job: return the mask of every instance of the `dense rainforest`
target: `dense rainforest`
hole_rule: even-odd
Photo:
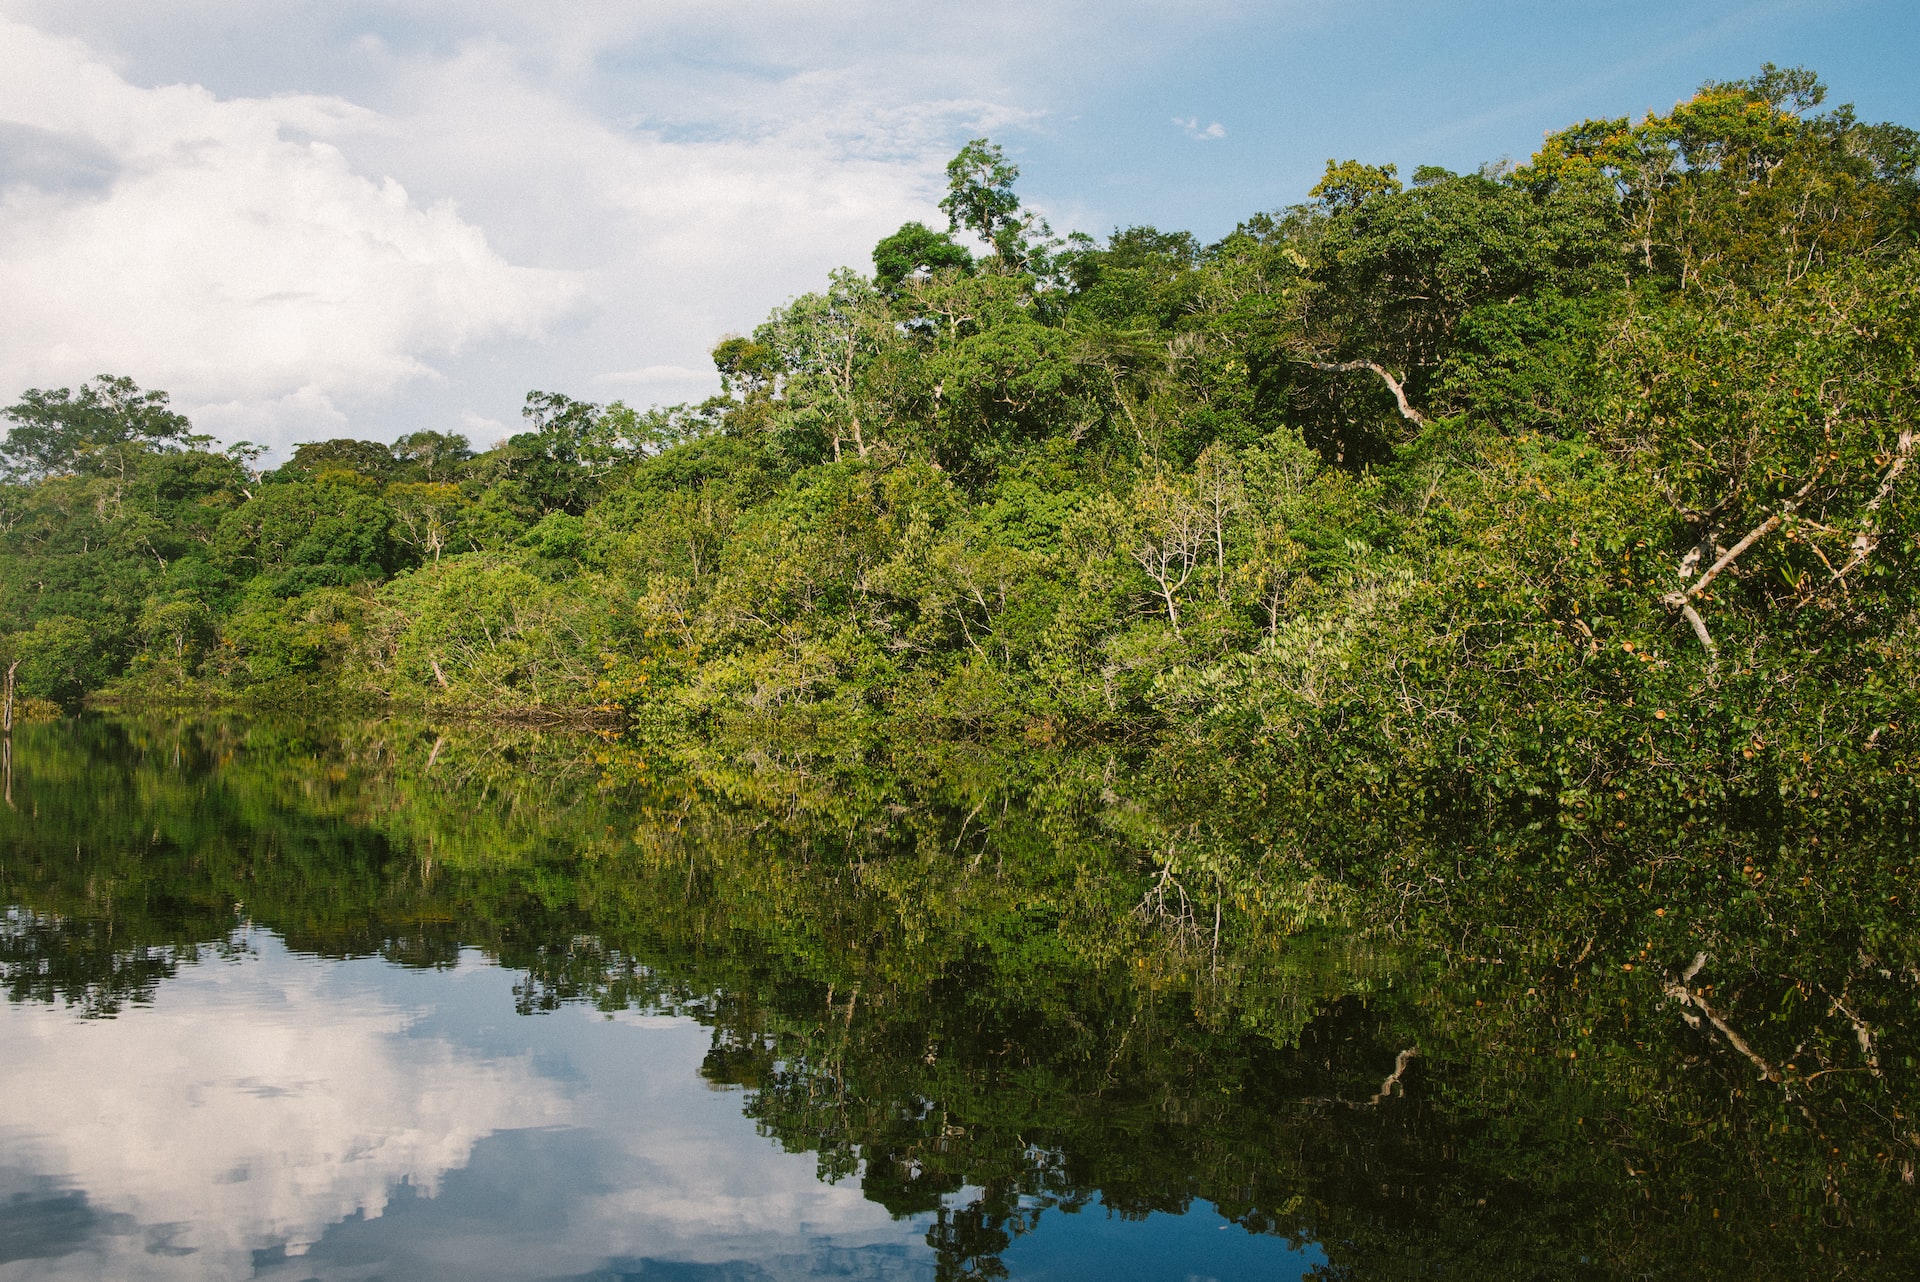
[[[1819,1257],[1835,1276],[1912,1276],[1919,941],[1911,915],[1919,655],[1920,133],[1829,106],[1813,74],[1770,66],[1643,119],[1590,120],[1550,135],[1533,158],[1468,174],[1334,161],[1303,203],[1249,218],[1216,244],[1148,227],[1058,237],[1019,198],[1015,165],[983,138],[953,160],[942,228],[913,222],[713,354],[724,392],[703,404],[643,409],[530,393],[522,432],[485,450],[450,432],[306,443],[270,470],[255,446],[221,447],[128,377],[21,394],[0,447],[0,654],[26,721],[0,742],[0,989],[104,1016],[151,1001],[197,960],[244,952],[256,926],[307,952],[445,968],[476,947],[513,971],[521,1009],[671,1010],[709,1026],[705,1073],[771,1137],[898,1214],[928,1214],[941,1277],[989,1277],[1036,1217],[1101,1201],[1130,1215],[1207,1201],[1247,1228],[1323,1244],[1332,1276],[1746,1276]]]
[[[872,275],[848,269],[713,350],[725,392],[703,404],[642,410],[531,393],[523,432],[481,452],[448,432],[306,444],[266,472],[254,447],[218,448],[156,393],[120,377],[21,395],[0,453],[0,657],[34,706],[203,700],[273,705],[410,705],[483,716],[597,715],[654,736],[730,734],[877,759],[908,739],[1112,746],[1129,768],[1266,828],[1521,805],[1599,829],[1625,806],[1907,810],[1920,688],[1914,440],[1920,330],[1920,134],[1830,107],[1812,73],[1769,66],[1751,80],[1709,83],[1666,115],[1587,121],[1550,135],[1531,160],[1464,173],[1332,161],[1304,203],[1249,218],[1216,244],[1148,227],[1058,238],[1017,196],[1015,165],[983,138],[952,161],[944,231],[913,222],[875,246]]]

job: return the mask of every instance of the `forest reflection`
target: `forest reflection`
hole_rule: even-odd
[[[1332,1277],[1749,1276],[1807,1268],[1853,1277],[1916,1277],[1915,952],[1903,899],[1912,839],[1899,824],[1826,816],[1817,832],[1686,817],[1602,828],[1573,820],[1355,833],[1351,848],[1248,852],[1249,815],[1198,815],[1161,773],[1102,753],[1006,759],[957,746],[886,756],[798,745],[646,751],[614,739],[382,722],[86,720],[17,728],[10,804],[0,815],[0,979],[13,1003],[54,1004],[82,1018],[126,1017],[187,968],[266,928],[299,953],[449,969],[474,948],[514,975],[513,1002],[527,1016],[575,1005],[692,1017],[710,1032],[701,1074],[740,1095],[762,1134],[897,1217],[924,1215],[942,1277],[1001,1276],[1009,1250],[1052,1214],[1098,1205],[1132,1218],[1208,1204],[1250,1231],[1318,1245]],[[1232,870],[1263,865],[1266,891]]]

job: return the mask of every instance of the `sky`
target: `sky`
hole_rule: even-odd
[[[0,399],[112,372],[167,391],[203,432],[272,447],[345,435],[385,440],[419,429],[462,432],[483,448],[514,431],[528,389],[641,406],[700,398],[718,386],[706,352],[844,264],[869,269],[872,244],[912,218],[939,225],[945,162],[972,136],[991,136],[1021,166],[1021,195],[1063,232],[1149,224],[1217,239],[1247,215],[1302,200],[1331,157],[1463,169],[1530,154],[1544,133],[1589,117],[1664,111],[1703,81],[1752,75],[1763,61],[1811,66],[1864,118],[1920,125],[1920,4],[1904,0],[980,0],[966,6],[920,0],[275,0],[0,0]]]

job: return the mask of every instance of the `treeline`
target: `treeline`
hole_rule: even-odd
[[[1019,203],[1014,166],[982,139],[951,164],[947,231],[911,223],[875,247],[873,276],[847,270],[714,350],[726,393],[702,405],[645,411],[531,394],[525,431],[482,453],[452,434],[304,445],[279,469],[256,475],[247,447],[217,452],[157,395],[118,378],[25,397],[11,410],[0,499],[0,647],[31,697],[387,699],[503,713],[604,708],[660,726],[1162,744],[1179,751],[1204,786],[1262,809],[1288,795],[1369,808],[1527,794],[1580,816],[1632,782],[1689,800],[1809,798],[1850,779],[1860,794],[1904,802],[1917,696],[1914,476],[1920,135],[1830,108],[1811,73],[1768,67],[1751,80],[1709,84],[1666,115],[1585,122],[1552,135],[1528,163],[1467,173],[1334,162],[1303,204],[1250,218],[1217,244],[1145,227],[1060,239]]]

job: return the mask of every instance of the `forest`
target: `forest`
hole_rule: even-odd
[[[200,434],[165,395],[121,374],[18,393],[0,447],[0,666],[17,696],[0,753],[0,981],[10,1004],[128,1017],[266,931],[309,960],[377,956],[412,971],[459,970],[476,952],[509,971],[519,1013],[648,1011],[698,1021],[709,1037],[698,1071],[771,1141],[898,1216],[925,1216],[938,1278],[991,1278],[1037,1222],[1101,1205],[1126,1219],[1208,1205],[1249,1232],[1319,1245],[1330,1277],[1668,1277],[1913,1276],[1920,938],[1911,925],[1920,703],[1920,132],[1861,120],[1805,69],[1768,66],[1647,117],[1589,120],[1548,134],[1536,155],[1466,173],[1335,160],[1300,203],[1251,216],[1218,242],[1144,226],[1058,236],[1020,196],[1016,164],[984,137],[952,159],[945,201],[712,353],[723,391],[702,404],[639,408],[529,392],[521,432],[487,447],[443,430],[299,444],[284,461]]]
[[[449,716],[619,725],[638,742],[721,738],[873,761],[928,739],[1037,747],[1105,745],[1164,786],[1275,830],[1517,807],[1597,830],[1640,808],[1908,814],[1920,688],[1914,441],[1920,331],[1920,134],[1831,106],[1813,73],[1769,65],[1749,80],[1708,83],[1665,115],[1585,121],[1550,134],[1532,158],[1465,173],[1333,161],[1302,203],[1251,216],[1215,244],[1146,226],[1059,237],[1019,198],[1016,166],[986,138],[954,157],[941,228],[912,222],[874,246],[871,274],[848,268],[712,349],[724,392],[703,404],[641,409],[530,392],[523,431],[485,450],[450,432],[306,443],[269,471],[256,446],[221,446],[127,376],[20,394],[0,454],[0,651],[29,716],[82,705],[418,708]]]

